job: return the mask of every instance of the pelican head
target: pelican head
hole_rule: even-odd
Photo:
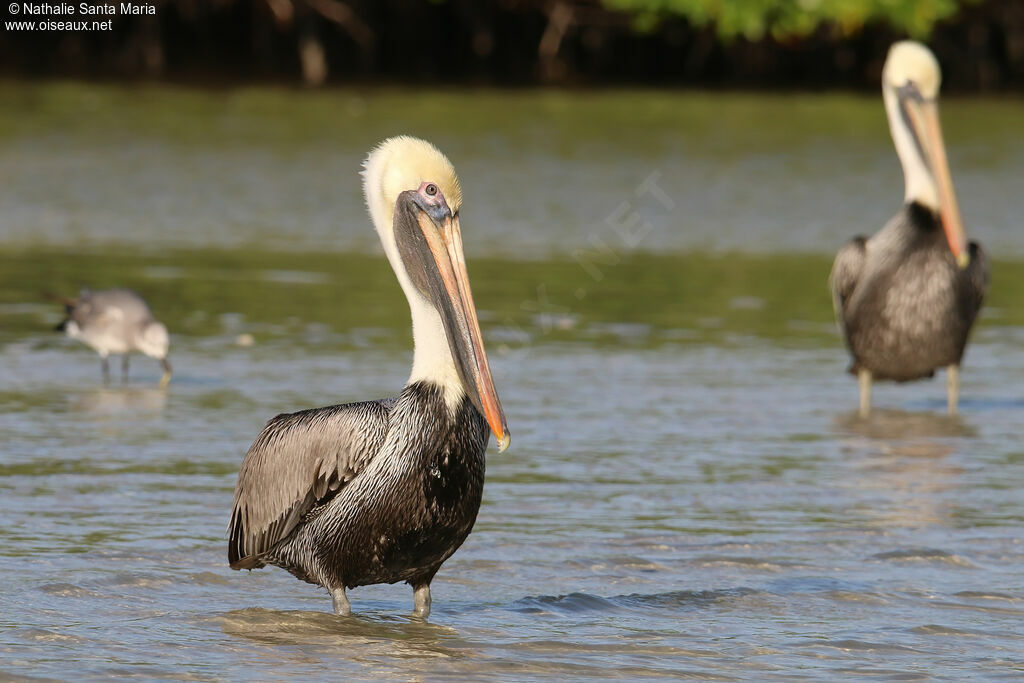
[[[919,203],[939,213],[949,246],[960,267],[967,267],[970,258],[967,240],[948,165],[938,113],[937,99],[941,82],[941,70],[932,52],[922,44],[912,41],[900,41],[891,46],[882,74],[883,92],[891,133],[904,170],[906,189],[905,200]]]
[[[409,301],[413,322],[415,356],[410,381],[429,381],[441,387],[451,411],[466,395],[487,421],[497,441],[499,452],[506,449],[510,440],[507,424],[490,372],[468,278],[462,245],[459,212],[463,195],[452,163],[431,143],[404,135],[386,140],[369,154],[363,169],[364,190],[369,212],[388,258]]]

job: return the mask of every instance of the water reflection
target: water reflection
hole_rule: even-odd
[[[99,417],[109,417],[123,415],[152,415],[161,413],[166,407],[168,391],[155,386],[143,387],[122,386],[118,387],[110,386],[97,389],[68,397],[68,411]]]
[[[949,457],[956,453],[960,439],[977,437],[977,429],[960,415],[894,410],[875,410],[865,419],[854,412],[836,417],[835,430],[844,437],[843,446],[852,456],[862,458],[855,470],[860,474],[850,482],[856,487],[873,493],[876,498],[869,512],[875,523],[885,526],[945,525],[952,524],[956,509],[947,499],[949,493],[960,486],[964,469]]]
[[[968,438],[977,436],[977,429],[960,415],[951,415],[933,412],[918,412],[889,409],[874,409],[867,418],[862,417],[855,411],[837,416],[834,423],[835,431],[841,435],[851,435],[873,440],[881,440],[885,441],[898,440],[964,437]]]
[[[278,611],[261,608],[249,608],[227,612],[219,620],[225,634],[250,640],[266,645],[302,646],[307,650],[311,647],[337,652],[359,652],[361,657],[384,655],[406,657],[462,657],[466,654],[449,646],[460,641],[456,629],[408,617],[376,617],[355,614],[344,618],[326,612]]]

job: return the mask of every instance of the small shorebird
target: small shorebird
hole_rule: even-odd
[[[464,260],[459,213],[463,195],[450,161],[429,142],[405,136],[387,139],[368,156],[363,174],[364,191],[371,218],[410,306],[415,351],[411,377],[396,398],[345,404],[280,415],[270,420],[250,448],[241,465],[229,525],[228,561],[233,569],[253,569],[273,564],[330,592],[337,615],[351,612],[345,589],[369,584],[408,582],[414,590],[414,613],[425,618],[431,610],[430,583],[441,566],[463,543],[474,526],[484,487],[485,451],[492,431],[502,452],[508,445],[509,433],[487,361]]]
[[[932,377],[937,369],[946,368],[948,413],[957,412],[960,366],[970,331],[983,302],[989,275],[989,261],[979,245],[967,240],[950,175],[938,115],[937,99],[941,77],[938,61],[927,47],[913,41],[902,41],[891,47],[882,75],[884,101],[892,136],[905,176],[905,205],[884,228],[869,238],[857,237],[838,252],[830,277],[835,312],[853,360],[849,371],[859,378],[861,416],[870,412],[870,392],[873,379],[902,382]]]
[[[159,385],[165,388],[171,377],[172,369],[167,359],[169,344],[167,326],[155,320],[146,302],[135,292],[125,289],[113,289],[93,292],[84,289],[76,299],[60,299],[66,307],[66,319],[58,325],[57,329],[93,348],[101,357],[104,382],[109,382],[110,374],[108,360],[109,354],[122,354],[122,380],[127,378],[130,353],[139,352],[159,360],[164,371]]]

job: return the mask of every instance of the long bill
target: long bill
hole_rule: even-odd
[[[939,117],[937,104],[934,99],[905,99],[903,104],[919,146],[925,153],[925,159],[937,187],[942,225],[950,248],[959,267],[966,268],[970,261],[969,247],[949,169]]]
[[[505,416],[495,388],[484,346],[471,290],[463,251],[459,218],[448,215],[437,225],[427,213],[420,213],[418,221],[443,284],[443,292],[435,292],[434,297],[445,327],[455,363],[471,400],[484,416],[495,436],[499,452],[503,452],[510,444],[510,436]]]

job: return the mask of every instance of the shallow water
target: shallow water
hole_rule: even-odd
[[[662,127],[635,134],[652,142],[623,157],[595,123],[545,154],[553,170],[560,155],[601,181],[591,189],[576,175],[571,200],[536,176],[524,173],[542,135],[502,172],[527,183],[540,208],[515,224],[513,196],[480,206],[503,183],[482,178],[483,161],[465,178],[480,230],[466,235],[470,274],[513,442],[507,454],[490,453],[484,502],[474,533],[436,577],[430,621],[411,619],[411,589],[402,585],[352,590],[353,617],[335,618],[327,594],[276,569],[243,574],[227,569],[225,529],[238,463],[265,420],[278,412],[395,393],[406,377],[410,357],[405,305],[384,260],[370,251],[373,237],[358,208],[355,145],[345,158],[339,131],[321,155],[308,148],[312,133],[288,129],[277,117],[288,106],[326,127],[344,95],[212,94],[148,92],[151,113],[170,101],[181,116],[211,117],[234,98],[264,103],[254,112],[235,112],[221,144],[188,128],[172,136],[172,121],[125,117],[126,134],[148,138],[154,158],[135,146],[103,148],[88,125],[68,115],[66,138],[9,114],[0,164],[5,179],[0,216],[0,453],[0,677],[238,680],[255,678],[502,679],[846,679],[1012,678],[1024,675],[1024,549],[1020,431],[1024,401],[1023,236],[1001,216],[1023,201],[1017,192],[985,205],[960,180],[1007,189],[1006,170],[1024,166],[1016,138],[970,169],[970,152],[951,150],[965,214],[990,216],[982,238],[999,246],[992,294],[964,366],[961,416],[945,417],[943,381],[878,387],[871,419],[856,418],[856,388],[833,328],[826,288],[832,240],[866,228],[809,227],[807,205],[767,208],[763,233],[741,207],[719,206],[739,234],[758,235],[757,245],[717,234],[726,253],[692,251],[703,238],[676,235],[662,219],[636,252],[618,244],[613,259],[573,258],[572,246],[624,196],[591,162],[600,154],[630,182],[671,156],[654,143],[680,134]],[[175,380],[161,392],[155,362],[135,358],[130,381],[102,387],[96,355],[49,332],[60,313],[39,291],[73,292],[81,285],[137,287],[171,328]],[[60,144],[111,170],[111,179],[74,169],[51,202],[31,195],[27,178],[61,169]],[[225,173],[242,159],[278,159],[296,135],[295,185],[275,189],[259,167]],[[810,160],[804,197],[832,192],[835,216],[866,215],[876,210],[840,193]],[[126,105],[120,92],[53,85],[27,94],[49,104],[88,95],[113,112]],[[494,139],[483,151],[515,147],[512,123],[487,124],[459,118],[469,139]],[[954,112],[977,106],[997,125],[1020,108],[961,102],[947,118],[947,136],[970,133]],[[836,112],[869,107],[850,97],[790,102],[793,111]],[[116,163],[131,155],[170,195],[136,186]],[[474,97],[449,94],[426,109],[435,117],[481,106]],[[792,166],[800,156],[782,126],[763,131]],[[341,218],[352,220],[328,253],[308,249]],[[855,186],[884,186],[869,163],[848,181]],[[198,197],[182,206],[174,195],[194,171]],[[741,141],[754,138],[738,115],[722,120]],[[297,190],[330,166],[336,174],[305,195]],[[222,198],[236,191],[263,202],[234,208]],[[607,120],[625,119],[625,103],[608,96]],[[772,171],[761,178],[781,193],[788,176]],[[719,102],[703,95],[685,119]],[[673,144],[713,147],[698,134]],[[94,191],[128,183],[129,196]],[[49,214],[53,232],[28,228]],[[366,111],[388,109],[364,94]]]

